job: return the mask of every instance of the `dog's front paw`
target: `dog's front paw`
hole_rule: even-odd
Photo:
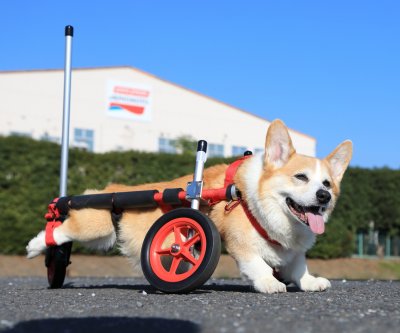
[[[319,291],[324,291],[329,288],[331,287],[331,283],[326,278],[320,277],[317,278],[312,276],[308,276],[308,277],[302,280],[300,288],[304,291],[314,291],[312,292]]]
[[[279,293],[286,292],[286,285],[280,282],[276,279],[273,277],[269,277],[270,276],[255,280],[254,284],[255,289],[259,292],[272,294],[270,293]]]

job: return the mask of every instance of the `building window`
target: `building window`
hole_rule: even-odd
[[[43,141],[46,141],[50,142],[59,143],[61,142],[60,137],[54,136],[49,135],[46,131],[41,137],[40,139]]]
[[[221,144],[209,144],[208,147],[208,157],[223,157],[224,155],[224,146]]]
[[[246,147],[238,146],[232,146],[232,156],[239,156],[243,155],[246,150],[247,150]]]
[[[176,153],[175,140],[168,139],[164,138],[160,137],[162,138],[159,138],[159,152],[170,153]]]
[[[86,129],[75,128],[74,131],[74,146],[77,147],[82,148],[89,151],[93,151],[94,149],[94,130]]]
[[[30,138],[32,137],[31,133],[25,132],[16,131],[12,131],[11,133],[10,131],[10,136],[26,137]]]

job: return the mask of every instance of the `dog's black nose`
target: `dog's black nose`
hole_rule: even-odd
[[[320,190],[317,191],[316,194],[317,199],[320,204],[327,204],[331,199],[331,195],[328,191],[320,189]]]

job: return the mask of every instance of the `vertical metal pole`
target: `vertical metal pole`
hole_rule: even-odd
[[[69,136],[70,112],[70,104],[71,82],[71,61],[72,47],[73,27],[69,25],[65,27],[65,56],[64,79],[64,89],[63,112],[62,141],[61,152],[60,184],[60,197],[67,196],[67,184],[68,162]]]
[[[203,140],[199,140],[198,143],[196,159],[195,171],[194,172],[193,184],[199,184],[200,188],[196,188],[198,189],[195,191],[200,193],[196,193],[197,197],[191,201],[191,208],[194,209],[198,210],[200,205],[202,186],[203,175],[204,165],[207,159],[207,142]]]

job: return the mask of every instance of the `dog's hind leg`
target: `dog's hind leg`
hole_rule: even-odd
[[[70,210],[70,215],[60,226],[54,229],[53,233],[53,237],[56,244],[59,245],[72,241],[78,241],[89,247],[99,249],[107,249],[113,246],[116,240],[116,237],[110,213],[108,210],[92,209],[83,209],[79,210]],[[46,248],[46,231],[41,231],[38,235],[31,240],[26,248],[27,250],[27,257],[32,258],[43,252]]]

